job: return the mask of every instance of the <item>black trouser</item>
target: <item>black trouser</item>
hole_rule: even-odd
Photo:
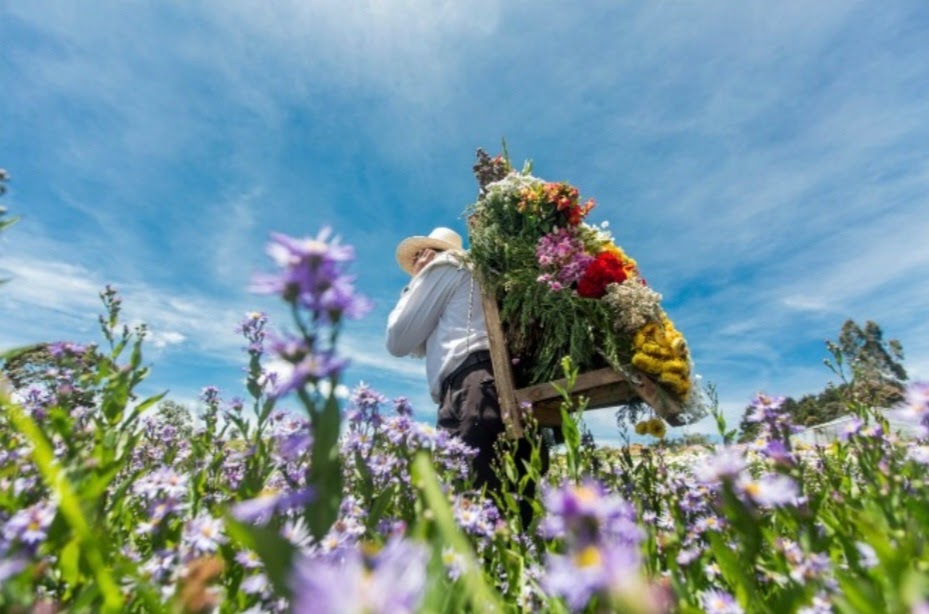
[[[487,493],[499,491],[501,482],[493,467],[496,453],[494,447],[499,435],[505,431],[499,400],[496,390],[489,351],[471,353],[464,363],[444,380],[442,390],[442,399],[438,415],[438,427],[458,436],[468,445],[479,451],[473,462],[475,488],[486,486]],[[520,477],[525,474],[524,462],[529,462],[532,445],[527,439],[521,439],[518,443],[514,459]],[[523,499],[520,503],[520,511],[524,527],[528,527],[532,517],[532,508]],[[548,459],[547,448],[540,437],[539,444],[543,463],[542,472],[547,471]],[[530,483],[524,493],[524,497],[534,497],[536,484]]]

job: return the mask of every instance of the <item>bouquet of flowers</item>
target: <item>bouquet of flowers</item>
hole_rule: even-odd
[[[598,227],[584,222],[594,205],[593,199],[582,202],[577,188],[565,182],[551,182],[532,176],[530,164],[521,171],[514,170],[505,156],[491,157],[480,149],[474,170],[480,185],[479,199],[468,208],[472,263],[486,290],[496,297],[510,354],[515,357],[514,376],[521,387],[562,378],[561,359],[568,354],[582,372],[609,366],[631,377],[646,373],[685,413],[676,420],[696,419],[698,411],[692,379],[692,365],[686,341],[660,306],[662,296],[649,287],[634,260],[615,244],[605,222]]]

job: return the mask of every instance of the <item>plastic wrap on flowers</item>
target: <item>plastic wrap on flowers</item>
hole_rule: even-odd
[[[648,286],[634,259],[627,255],[604,227],[585,222],[595,204],[593,200],[582,201],[578,188],[564,182],[550,182],[532,175],[529,166],[517,172],[502,155],[492,158],[480,150],[474,170],[480,185],[479,200],[469,207],[471,260],[486,289],[496,297],[510,354],[519,358],[513,370],[518,386],[528,386],[562,378],[561,359],[568,354],[582,372],[609,366],[632,377],[645,373],[685,412],[674,421],[689,422],[703,414],[692,381],[692,364],[686,342],[661,307],[661,296]]]

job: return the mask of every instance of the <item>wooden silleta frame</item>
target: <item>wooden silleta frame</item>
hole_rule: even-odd
[[[541,426],[561,426],[560,409],[562,398],[556,387],[565,388],[566,380],[562,379],[522,388],[516,388],[511,359],[506,342],[496,299],[482,288],[482,299],[489,339],[491,356],[497,390],[508,436],[515,438],[522,436],[521,405],[530,404],[532,414]],[[645,374],[639,374],[634,378],[628,378],[622,373],[608,367],[579,374],[571,393],[573,398],[583,396],[588,399],[587,410],[611,407],[639,400],[653,407],[657,413],[672,425],[680,424],[676,420],[682,409],[667,395],[661,393],[653,380]]]

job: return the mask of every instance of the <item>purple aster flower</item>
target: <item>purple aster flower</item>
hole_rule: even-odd
[[[715,483],[727,478],[732,478],[740,474],[746,467],[746,461],[742,452],[732,447],[725,447],[714,455],[704,459],[703,463],[694,469],[694,477],[699,481],[708,484]]]
[[[719,532],[727,526],[725,519],[715,516],[704,516],[694,521],[692,528],[698,535],[708,531]]]
[[[442,562],[445,568],[449,578],[453,582],[459,578],[468,565],[465,558],[451,547],[445,547],[442,551]]]
[[[19,542],[34,549],[46,539],[48,529],[57,512],[57,508],[47,501],[43,501],[19,510],[13,514],[4,524],[2,532],[4,539],[7,543]]]
[[[550,554],[546,559],[546,568],[541,582],[544,589],[551,594],[562,597],[572,611],[579,611],[596,595],[622,595],[628,592],[640,592],[632,589],[641,588],[640,556],[637,548],[628,544],[613,543],[611,544],[590,544],[564,555]]]
[[[340,318],[359,319],[365,316],[373,307],[373,303],[365,297],[356,293],[353,283],[357,276],[342,275],[333,281],[330,287],[321,293],[317,301],[309,301],[304,305],[316,312],[327,314],[329,321],[336,321]]]
[[[232,516],[243,522],[262,524],[266,523],[274,514],[282,514],[288,511],[305,506],[314,497],[312,488],[305,488],[299,490],[267,494],[235,504],[231,509]]]
[[[797,614],[833,614],[834,610],[830,602],[828,595],[824,593],[816,593],[808,605],[797,610]],[[916,610],[912,610],[911,614],[916,614]],[[928,611],[924,614],[929,614],[929,609]]]
[[[447,472],[455,477],[466,479],[472,472],[471,460],[478,455],[478,450],[467,445],[464,441],[457,437],[449,435],[448,431],[442,430],[436,431],[427,425],[422,425],[417,430],[418,439],[425,445],[426,440],[431,437],[431,441],[433,452],[433,460],[439,470]]]
[[[257,553],[252,550],[244,550],[237,552],[234,558],[236,562],[244,568],[249,570],[263,568],[263,564]]]
[[[863,542],[856,542],[856,548],[858,552],[860,565],[866,569],[874,568],[879,562],[875,549],[870,544]]]
[[[8,579],[20,573],[27,565],[27,558],[20,556],[12,556],[5,554],[3,556],[3,560],[0,560],[0,584],[4,583]]]
[[[371,388],[366,384],[362,382],[352,390],[349,400],[348,416],[350,421],[354,423],[370,421],[375,416],[379,416],[379,409],[381,405],[387,402],[387,397]]]
[[[929,437],[929,382],[921,381],[917,381],[912,383],[907,387],[905,399],[899,412],[902,418],[916,422],[920,428],[919,437],[924,438]]]
[[[208,405],[217,405],[219,402],[219,396],[220,392],[218,388],[214,386],[207,386],[202,389],[201,393],[201,397],[202,401]]]
[[[394,398],[394,409],[397,414],[401,416],[407,416],[412,417],[413,413],[413,408],[408,398],[404,396]]]
[[[276,275],[256,275],[251,286],[252,291],[261,294],[278,294],[286,301],[310,309],[322,322],[335,322],[343,316],[354,318],[360,317],[370,310],[371,304],[366,298],[355,293],[352,277],[345,275],[343,268],[354,259],[354,249],[350,246],[342,246],[336,237],[330,243],[331,229],[325,226],[315,238],[296,239],[279,233],[273,233],[266,252],[284,270]]]
[[[270,586],[269,580],[264,573],[257,573],[246,577],[242,580],[241,589],[244,593],[251,595],[260,595],[268,593]]]
[[[764,422],[776,417],[780,414],[781,408],[786,399],[784,396],[769,396],[763,393],[758,393],[755,398],[751,401],[750,406],[752,409],[751,413],[746,417],[746,421],[751,422]]]
[[[272,348],[281,358],[289,364],[289,372],[280,374],[280,378],[274,387],[274,396],[281,396],[293,390],[300,389],[308,383],[314,384],[324,379],[337,376],[348,365],[348,360],[337,358],[332,351],[316,352],[305,339],[293,337],[272,340]]]
[[[296,612],[311,611],[323,614],[379,613],[388,614],[414,612],[422,599],[427,579],[426,568],[429,557],[428,549],[422,545],[408,540],[393,539],[382,550],[372,556],[364,556],[356,549],[348,550],[340,563],[324,559],[304,556],[298,559],[291,573],[291,585],[293,592],[291,607]]]
[[[137,534],[143,535],[155,533],[161,525],[162,522],[169,514],[182,508],[175,499],[164,499],[151,504],[148,508],[148,513],[146,517],[140,521],[135,530]]]
[[[266,335],[265,328],[268,321],[268,317],[264,312],[249,312],[245,318],[236,328],[236,332],[243,335],[248,343],[247,350],[248,352],[259,355],[263,353],[263,343]]]
[[[715,589],[706,591],[703,595],[701,601],[703,607],[707,614],[740,614],[745,611],[735,600],[732,595],[724,591]]]
[[[921,445],[919,446],[913,446],[908,449],[906,457],[913,461],[926,466],[929,467],[929,445]]]
[[[490,500],[482,497],[475,500],[461,495],[456,495],[453,504],[453,513],[458,524],[466,533],[481,538],[488,539],[492,538],[495,532],[497,522],[500,518],[499,510]]]
[[[399,415],[390,418],[385,422],[383,431],[386,435],[389,442],[394,445],[399,445],[412,448],[416,445],[415,438],[413,437],[415,430],[414,421],[411,415]]]
[[[89,347],[71,342],[54,342],[47,344],[46,348],[52,357],[58,359],[68,356],[76,356],[83,355]]]
[[[636,523],[634,506],[617,495],[608,494],[600,483],[594,480],[589,480],[580,485],[566,483],[558,488],[549,488],[544,491],[543,498],[547,514],[540,526],[540,532],[547,537],[561,537],[578,544],[589,544],[607,538],[629,544],[639,544],[644,537],[644,532]]]
[[[205,515],[201,515],[189,521],[186,525],[184,531],[184,541],[194,552],[202,554],[215,552],[221,544],[225,543],[227,539],[223,532],[223,523],[221,519]]]
[[[391,453],[378,452],[371,455],[367,460],[367,469],[373,477],[377,485],[381,486],[385,486],[389,483],[394,471],[399,464],[398,459]]]
[[[799,494],[796,482],[788,476],[779,474],[767,474],[756,480],[743,473],[736,482],[737,490],[761,507],[771,507],[797,505]]]
[[[787,445],[783,440],[777,439],[768,439],[758,448],[758,452],[763,456],[777,464],[790,467],[796,465],[796,460],[792,452],[788,449]]]
[[[820,579],[831,567],[831,561],[827,555],[820,553],[806,553],[797,543],[787,539],[778,538],[775,545],[782,551],[790,568],[789,575],[795,582],[802,583]]]
[[[684,489],[679,502],[679,506],[682,511],[693,514],[704,512],[707,508],[709,503],[709,489],[705,486],[689,487],[684,484]]]
[[[310,433],[306,432],[300,432],[279,436],[276,440],[277,444],[276,451],[279,457],[286,462],[294,461],[299,458],[312,447],[312,437]]]
[[[345,551],[355,548],[359,539],[364,535],[365,525],[352,515],[342,515],[332,526],[328,532],[318,544],[317,552],[332,559],[340,557]]]
[[[281,528],[280,532],[281,536],[298,548],[305,549],[309,547],[312,541],[312,538],[304,520],[301,516],[293,519],[288,519]]]
[[[861,434],[865,437],[876,439],[882,439],[885,433],[882,425],[878,424],[874,424],[869,427],[862,428]]]
[[[180,474],[167,467],[159,467],[147,475],[144,475],[133,484],[133,493],[148,499],[154,499],[159,493],[169,499],[181,499],[186,496],[189,482],[188,476]]]
[[[699,558],[702,554],[702,550],[696,546],[691,548],[687,548],[681,549],[676,558],[677,565],[686,566]]]
[[[177,564],[177,551],[166,549],[155,551],[148,560],[142,564],[141,568],[143,573],[152,579],[158,582],[167,580],[176,568]]]
[[[839,436],[842,441],[847,441],[851,438],[859,434],[864,426],[864,421],[860,418],[854,415],[844,426]]]
[[[36,386],[31,386],[26,391],[23,398],[22,403],[25,409],[37,420],[42,421],[46,415],[48,406],[57,401],[50,393]]]

